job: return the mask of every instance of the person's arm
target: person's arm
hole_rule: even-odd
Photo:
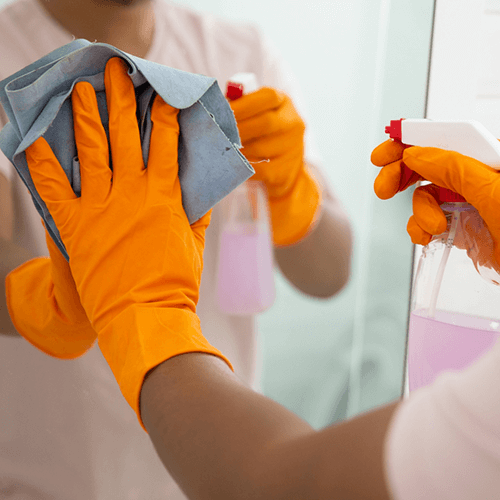
[[[339,202],[331,195],[319,173],[305,158],[305,124],[295,108],[290,96],[280,90],[265,87],[230,102],[236,119],[243,147],[242,152],[256,170],[252,180],[264,182],[268,197],[273,240],[277,262],[285,275],[297,288],[310,295],[318,297],[330,297],[343,288],[349,278],[352,247],[352,239],[349,221]]]
[[[314,226],[304,238],[293,245],[286,246],[276,246],[274,254],[276,262],[286,278],[301,291],[311,296],[321,298],[329,298],[340,292],[349,280],[351,271],[352,243],[353,236],[349,218],[335,193],[335,184],[331,185],[323,174],[324,163],[312,130],[307,130],[304,136],[304,145],[305,149],[304,160],[316,180],[322,185],[322,200],[319,217]],[[257,44],[259,56],[255,58],[260,62],[260,69],[257,73],[260,84],[282,90],[290,96],[299,114],[307,125],[310,121],[310,115],[303,90],[295,73],[273,41],[256,28],[252,41]]]
[[[0,334],[20,337],[12,323],[7,307],[6,301],[5,282],[6,276],[14,269],[33,257],[27,250],[15,244],[12,239],[13,233],[13,205],[10,182],[1,172],[0,174],[0,211],[1,215],[0,220]]]
[[[303,500],[307,499],[388,500],[392,498],[385,478],[384,463],[384,441],[392,416],[399,405],[397,401],[348,421],[317,431],[297,416],[277,403],[245,387],[231,372],[224,362],[211,355],[193,353],[175,357],[161,364],[149,373],[142,387],[140,408],[143,422],[162,462],[190,499],[238,500],[243,499]]]
[[[352,234],[350,222],[341,204],[325,189],[323,193],[320,217],[315,226],[305,238],[294,245],[283,247],[275,247],[275,254],[276,260],[281,270],[288,280],[301,291],[309,295],[322,298],[329,298],[339,292],[347,283],[351,274]],[[319,172],[315,171],[315,176],[320,177]],[[321,178],[322,185],[325,180]]]

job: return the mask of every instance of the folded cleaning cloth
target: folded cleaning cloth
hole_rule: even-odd
[[[45,223],[47,229],[67,260],[67,253],[56,226],[45,204],[37,192],[31,178],[24,154],[25,149],[41,136],[47,140],[64,170],[76,194],[80,195],[80,174],[73,129],[71,94],[74,85],[80,81],[90,82],[96,91],[99,109],[104,128],[108,134],[108,119],[104,83],[105,64],[111,57],[120,57],[128,63],[137,98],[137,117],[139,122],[145,166],[147,163],[151,130],[151,109],[156,93],[172,106],[179,109],[179,172],[184,208],[191,224],[197,220],[236,187],[254,174],[254,170],[239,150],[241,144],[234,116],[215,79],[174,69],[127,54],[110,45],[80,39],[63,46],[0,82],[0,101],[10,121],[0,132],[0,148],[12,163],[30,191],[35,205]]]

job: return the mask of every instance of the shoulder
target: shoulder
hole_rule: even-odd
[[[264,45],[264,40],[260,29],[252,23],[236,22],[208,12],[198,11],[163,0],[157,0],[161,6],[165,22],[169,28],[174,29],[178,38],[184,41],[184,45],[203,52],[208,60],[214,60],[214,62],[225,61],[226,65],[232,65],[232,61],[238,61],[239,65],[245,67],[245,71],[257,71]]]
[[[246,46],[250,45],[261,38],[260,32],[257,26],[251,23],[233,21],[209,12],[195,10],[191,8],[183,6],[164,0],[157,0],[162,12],[165,14],[170,22],[176,21],[182,28],[187,30],[191,33],[196,32],[202,36],[207,35],[222,42],[226,40],[228,45],[235,42]]]
[[[2,58],[2,63],[9,58],[6,49],[14,50],[18,47],[19,39],[25,37],[26,28],[32,25],[31,19],[33,18],[35,11],[33,7],[34,0],[17,0],[9,3],[0,9],[0,39]]]
[[[41,5],[35,0],[15,0],[0,9],[0,80],[18,71],[58,46],[62,40],[57,30],[57,25],[50,22]]]

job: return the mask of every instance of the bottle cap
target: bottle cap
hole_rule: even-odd
[[[403,119],[398,119],[400,120],[392,120],[390,121],[390,125],[385,127],[385,133],[389,134],[390,138],[392,139],[401,141],[402,139],[402,125],[401,123]]]
[[[463,202],[467,203],[467,201],[464,197],[457,193],[449,189],[440,187],[439,190],[439,199],[443,202]]]
[[[237,73],[232,76],[227,83],[226,92],[226,97],[230,100],[234,100],[239,98],[243,96],[243,94],[248,94],[254,92],[258,90],[258,86],[257,82],[256,75],[252,73]]]
[[[241,97],[242,97],[244,90],[243,85],[242,83],[232,82],[228,82],[227,84],[226,93],[226,97],[230,100],[235,100]]]

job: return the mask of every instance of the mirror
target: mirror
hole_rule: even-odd
[[[483,124],[495,137],[500,137],[500,71],[498,63],[500,55],[500,31],[498,27],[498,16],[500,12],[500,2],[493,0],[470,0],[457,2],[452,0],[437,0],[435,13],[426,112],[426,118],[440,120],[476,120]],[[421,246],[415,246],[414,271],[421,255]],[[409,395],[408,377],[405,376],[405,396]]]
[[[353,268],[349,284],[336,296],[330,300],[311,299],[296,291],[279,272],[276,279],[277,298],[273,307],[257,318],[260,337],[262,392],[288,407],[317,429],[400,397],[402,384],[412,257],[412,246],[406,231],[406,222],[411,213],[411,193],[404,193],[389,201],[378,200],[373,193],[373,182],[378,170],[368,161],[373,148],[387,138],[383,130],[392,118],[424,117],[434,0],[312,0],[252,0],[179,0],[178,4],[234,20],[256,24],[287,61],[291,81],[300,91],[308,133],[314,140],[322,171],[350,218],[354,234]],[[164,477],[163,465],[150,462],[155,453],[146,435],[138,428],[136,417],[117,390],[115,379],[96,349],[81,364],[52,359],[49,371],[47,357],[22,340],[0,337],[0,363],[4,369],[0,381],[0,395],[7,404],[0,404],[0,443],[7,459],[0,453],[0,467],[13,483],[0,484],[0,491],[15,491],[16,468],[33,470],[37,477],[58,477],[66,479],[46,485],[46,497],[54,498],[56,490],[68,499],[77,488],[82,498],[90,499],[102,485],[82,480],[79,474],[91,476],[103,469],[109,477],[120,478],[120,486],[133,498],[157,498],[154,480],[143,486],[142,477]],[[36,218],[36,227],[17,227],[21,240],[35,230],[43,242],[43,232]],[[116,439],[117,419],[122,419],[127,441]],[[40,440],[53,443],[61,453],[47,453]],[[73,419],[84,423],[76,434],[70,424]],[[116,491],[100,491],[102,497],[121,496]],[[0,9],[20,0],[0,0]],[[138,477],[126,475],[133,462]],[[110,460],[109,449],[120,459]],[[36,400],[43,402],[33,411]],[[61,28],[52,20],[53,30]],[[135,487],[148,488],[149,494]]]
[[[214,0],[183,0],[183,4],[233,19],[257,24],[276,46],[288,63],[300,89],[307,113],[307,125],[317,144],[322,170],[350,217],[354,232],[353,270],[349,284],[340,294],[326,301],[308,298],[296,290],[278,273],[276,282],[277,298],[273,307],[258,317],[262,353],[262,388],[264,393],[291,409],[317,428],[352,416],[399,397],[402,391],[412,256],[412,244],[406,232],[406,224],[411,212],[411,193],[404,193],[388,201],[381,201],[373,194],[373,181],[379,170],[368,161],[372,149],[387,138],[383,131],[391,119],[405,117],[424,118],[434,4],[433,0],[391,2],[387,0],[336,0],[253,2]]]

